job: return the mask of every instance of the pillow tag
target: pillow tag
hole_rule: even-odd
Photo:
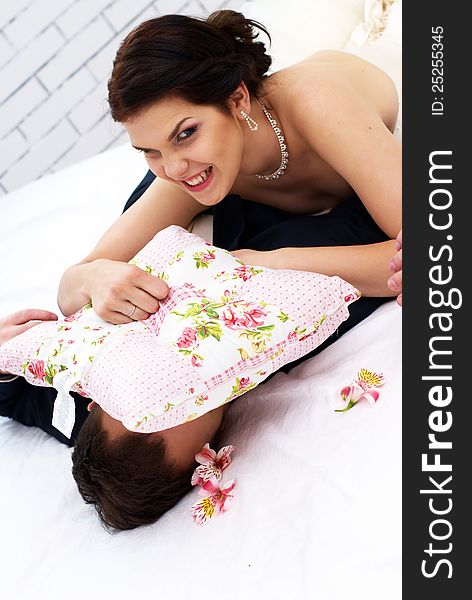
[[[74,399],[69,393],[77,378],[67,370],[58,373],[54,378],[53,384],[58,393],[55,399],[53,412],[52,425],[70,439],[75,422],[75,404]]]

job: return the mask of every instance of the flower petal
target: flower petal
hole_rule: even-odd
[[[221,502],[220,501],[219,509],[222,513],[227,511],[231,508],[233,497],[231,496],[225,496]]]
[[[214,461],[216,458],[216,452],[210,448],[209,443],[206,443],[202,449],[195,456],[195,460],[201,464],[203,464]]]
[[[343,387],[342,390],[340,392],[341,398],[342,396],[343,401],[349,401],[347,400],[351,397],[354,390],[354,386],[350,385]]]
[[[377,390],[373,389],[368,389],[360,396],[359,400],[364,399],[368,401],[370,405],[374,405],[378,399],[380,394]]]
[[[193,504],[191,508],[192,515],[193,521],[199,525],[205,525],[209,519],[213,518],[217,512],[215,505],[215,501],[213,497],[209,496],[204,498]]]
[[[385,382],[385,376],[381,373],[377,373],[373,371],[363,368],[361,368],[357,375],[357,379],[356,383],[365,390],[379,387],[383,386]]]
[[[212,462],[201,465],[195,469],[194,474],[191,479],[197,481],[198,476],[198,484],[203,484],[209,479],[213,477],[218,481],[222,478],[222,469],[213,462]]]
[[[231,445],[228,445],[221,448],[218,452],[216,456],[216,461],[219,467],[223,470],[229,465],[231,461],[230,454],[234,451],[235,447]]]
[[[210,494],[212,495],[220,491],[220,487],[216,478],[213,477],[204,482],[204,483],[198,493],[201,495],[206,495]]]
[[[229,495],[235,487],[236,485],[236,480],[233,478],[220,487],[221,492],[226,495]]]
[[[193,486],[200,485],[202,482],[202,478],[196,469],[193,474],[191,480],[191,485]]]

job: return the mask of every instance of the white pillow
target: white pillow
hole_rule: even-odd
[[[358,56],[379,67],[389,75],[395,84],[399,98],[399,109],[394,134],[401,142],[402,136],[402,0],[395,0],[385,12],[384,18],[385,26],[380,36],[374,34],[382,18],[381,11],[382,4],[381,0],[365,0],[365,20],[354,29],[342,50]]]
[[[341,49],[347,40],[353,29],[364,20],[364,0],[297,0],[290,2],[275,2],[271,0],[256,0],[245,2],[238,10],[247,17],[260,22],[266,27],[272,37],[272,44],[268,51],[273,58],[271,72],[279,70],[302,60],[309,55],[323,49]],[[260,34],[259,39],[268,45],[268,41],[265,35]]]

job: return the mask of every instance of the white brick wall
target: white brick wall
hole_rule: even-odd
[[[25,119],[21,125],[21,130],[29,141],[33,143],[37,142],[42,137],[61,119],[67,116],[70,111],[80,102],[82,97],[86,96],[94,89],[100,90],[95,78],[87,69],[82,69],[68,79],[56,90],[54,94],[48,95],[44,88],[38,85],[44,92],[47,98],[44,102]],[[15,94],[12,99],[16,99],[19,94]]]
[[[30,78],[30,73],[35,73],[46,64],[60,49],[64,42],[64,38],[52,24],[27,46],[21,50],[4,66],[0,72],[0,78],[2,82],[0,89],[0,102],[3,102],[11,93],[15,91]]]
[[[28,152],[28,144],[24,137],[16,130],[15,130],[0,141],[0,171],[4,172],[17,161],[20,157]]]
[[[7,62],[11,59],[14,54],[14,50],[13,48],[6,39],[2,33],[0,33],[0,68]]]
[[[18,123],[22,121],[27,115],[31,114],[38,105],[48,98],[47,92],[35,79],[31,79],[14,94],[1,106],[0,133],[0,140],[7,133],[16,127]],[[40,112],[38,109],[35,114]]]
[[[4,26],[6,25],[13,19],[22,13],[23,9],[31,4],[31,0],[17,0],[14,2],[10,2],[4,1],[0,2],[0,27],[3,31]]]
[[[51,92],[58,88],[60,84],[76,71],[83,66],[84,56],[92,56],[116,34],[100,14],[95,20],[79,33],[66,43],[58,54],[51,59],[39,72],[37,76],[42,84]]]
[[[113,58],[122,39],[138,23],[148,18],[172,12],[200,16],[220,8],[238,9],[245,0],[110,0],[0,0],[0,195],[17,188],[30,181],[124,142],[127,138],[121,125],[112,122],[108,112],[106,82],[110,74]]]
[[[112,4],[111,0],[83,0],[75,3],[56,20],[56,25],[63,33],[67,39],[71,38],[82,30],[97,17],[100,11]]]
[[[48,169],[51,162],[54,163],[67,151],[72,148],[78,137],[77,133],[67,120],[62,120],[44,137],[36,144],[9,169],[2,179],[2,183],[7,190],[15,189],[23,184],[23,176],[26,172],[32,180],[39,177]]]
[[[39,2],[35,2],[25,11],[4,28],[3,32],[16,49],[20,49],[27,45],[38,36],[45,27],[45,24],[53,23],[58,16],[66,10],[73,2],[73,0],[69,0],[61,2],[54,0],[42,0]]]

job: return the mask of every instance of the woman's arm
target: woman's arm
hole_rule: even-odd
[[[385,242],[367,245],[335,247],[297,248],[284,248],[279,251],[278,261],[281,268],[303,270],[317,272],[332,276],[336,275],[343,278],[359,290],[363,296],[380,297],[394,296],[395,292],[388,288],[387,281],[391,274],[388,268],[389,261],[394,251],[394,240]]]
[[[391,274],[389,270],[389,262],[395,250],[395,240],[390,240],[385,242],[367,245],[303,248],[285,248],[269,251],[257,251],[244,249],[230,252],[246,264],[261,266],[277,269],[290,269],[315,272],[330,276],[340,276],[359,290],[363,296],[380,297],[394,296],[398,294],[387,286],[387,281]]]
[[[106,320],[115,323],[131,322],[126,316],[133,303],[138,307],[133,316],[135,320],[145,318],[157,309],[159,299],[165,297],[168,288],[162,281],[127,262],[154,237],[157,232],[173,224],[185,227],[205,208],[182,189],[164,180],[156,178],[140,199],[122,215],[118,219],[106,232],[92,251],[79,263],[68,268],[61,278],[58,294],[58,304],[64,315],[70,315],[92,300],[97,314]]]

